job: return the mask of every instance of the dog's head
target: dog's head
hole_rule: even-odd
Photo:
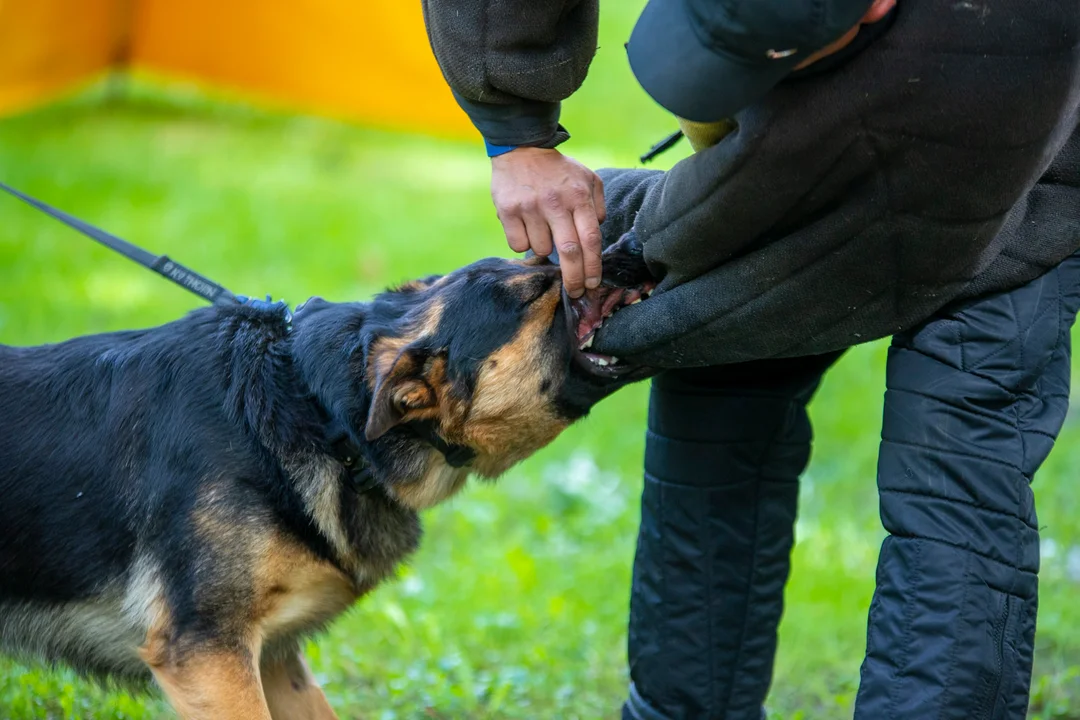
[[[313,298],[295,311],[294,332],[308,380],[330,412],[352,429],[381,485],[401,502],[417,509],[433,505],[458,490],[469,473],[493,479],[556,438],[562,430],[615,390],[652,374],[648,369],[588,351],[593,332],[616,309],[641,299],[651,288],[638,248],[621,243],[605,253],[605,284],[575,302],[565,296],[558,266],[541,259],[523,260],[485,259],[444,276],[426,278],[381,294],[367,304],[332,304]],[[431,440],[461,449],[469,461],[455,468]]]

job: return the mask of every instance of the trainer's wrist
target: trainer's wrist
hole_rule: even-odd
[[[515,145],[501,145],[493,144],[485,138],[484,143],[488,158],[493,158],[510,152],[521,146]]]

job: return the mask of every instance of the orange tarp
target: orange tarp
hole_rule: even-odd
[[[128,5],[117,0],[0,0],[0,113],[8,113],[28,108],[102,72],[114,63],[115,54],[122,45]]]
[[[120,64],[239,92],[283,106],[377,125],[459,137],[478,137],[450,95],[428,45],[419,0],[308,0],[303,3],[243,0],[0,0],[0,113],[15,112],[43,102]]]

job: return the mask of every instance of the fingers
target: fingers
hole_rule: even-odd
[[[593,173],[594,180],[593,185],[593,204],[598,221],[601,223],[606,219],[606,206],[604,192],[604,182],[598,174]]]
[[[590,204],[576,209],[573,218],[581,250],[582,266],[585,287],[591,289],[597,287],[600,283],[602,271],[602,236],[594,206]]]
[[[493,158],[492,195],[510,247],[517,253],[530,249],[540,256],[549,256],[554,248],[558,251],[563,283],[569,295],[579,298],[586,288],[595,288],[600,284],[602,275],[602,235],[599,227],[606,214],[602,181],[597,174],[556,150],[535,148],[521,148]]]
[[[508,244],[513,251],[519,253],[525,253],[530,247],[529,239],[524,222],[519,215],[507,215],[504,217],[500,213],[500,218],[507,238]]]
[[[550,256],[553,246],[549,221],[538,210],[531,198],[517,199],[501,199],[495,196],[497,215],[501,222],[510,248],[515,252],[522,253],[532,249],[538,256]]]
[[[535,211],[525,214],[523,219],[528,238],[528,245],[538,256],[545,257],[551,254],[552,248],[552,229],[547,218]]]
[[[549,219],[553,232],[556,247],[558,251],[562,281],[568,295],[573,298],[579,297],[583,294],[585,286],[585,275],[582,252],[573,216],[565,212]]]
[[[603,181],[597,174],[590,171],[587,178],[591,183],[591,192],[579,191],[576,197],[576,204],[573,211],[573,218],[581,256],[581,267],[584,278],[584,288],[593,289],[600,284],[602,277],[602,234],[600,226],[606,216],[603,191]]]

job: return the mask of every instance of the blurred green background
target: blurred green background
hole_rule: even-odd
[[[332,121],[259,109],[171,82],[136,77],[99,85],[44,110],[0,121],[0,178],[137,243],[180,260],[240,293],[273,295],[294,304],[315,293],[333,300],[365,299],[389,284],[458,267],[485,255],[509,255],[488,196],[489,165],[480,146],[364,129]],[[616,718],[626,688],[625,623],[637,519],[647,387],[637,385],[607,400],[586,420],[493,486],[474,486],[449,504],[425,514],[426,541],[398,579],[378,589],[310,646],[310,657],[332,703],[344,718]],[[850,717],[864,645],[865,620],[881,538],[874,479],[883,387],[884,343],[854,348],[829,375],[811,407],[816,433],[814,457],[802,484],[798,535],[769,716],[788,720]],[[75,335],[163,323],[198,305],[200,301],[13,200],[0,196],[0,343],[19,345],[53,342]],[[1080,490],[1074,485],[1080,465],[1080,428],[1073,414],[1035,486],[1044,541],[1033,718],[1080,718]],[[672,120],[654,106],[632,80],[621,48],[643,1],[603,6],[600,49],[585,87],[565,105],[564,122],[575,136],[563,149],[592,167],[636,165],[639,154],[674,129]],[[159,698],[131,698],[84,684],[65,671],[47,672],[0,660],[0,719],[172,717]],[[689,151],[684,143],[655,164],[666,168]]]

